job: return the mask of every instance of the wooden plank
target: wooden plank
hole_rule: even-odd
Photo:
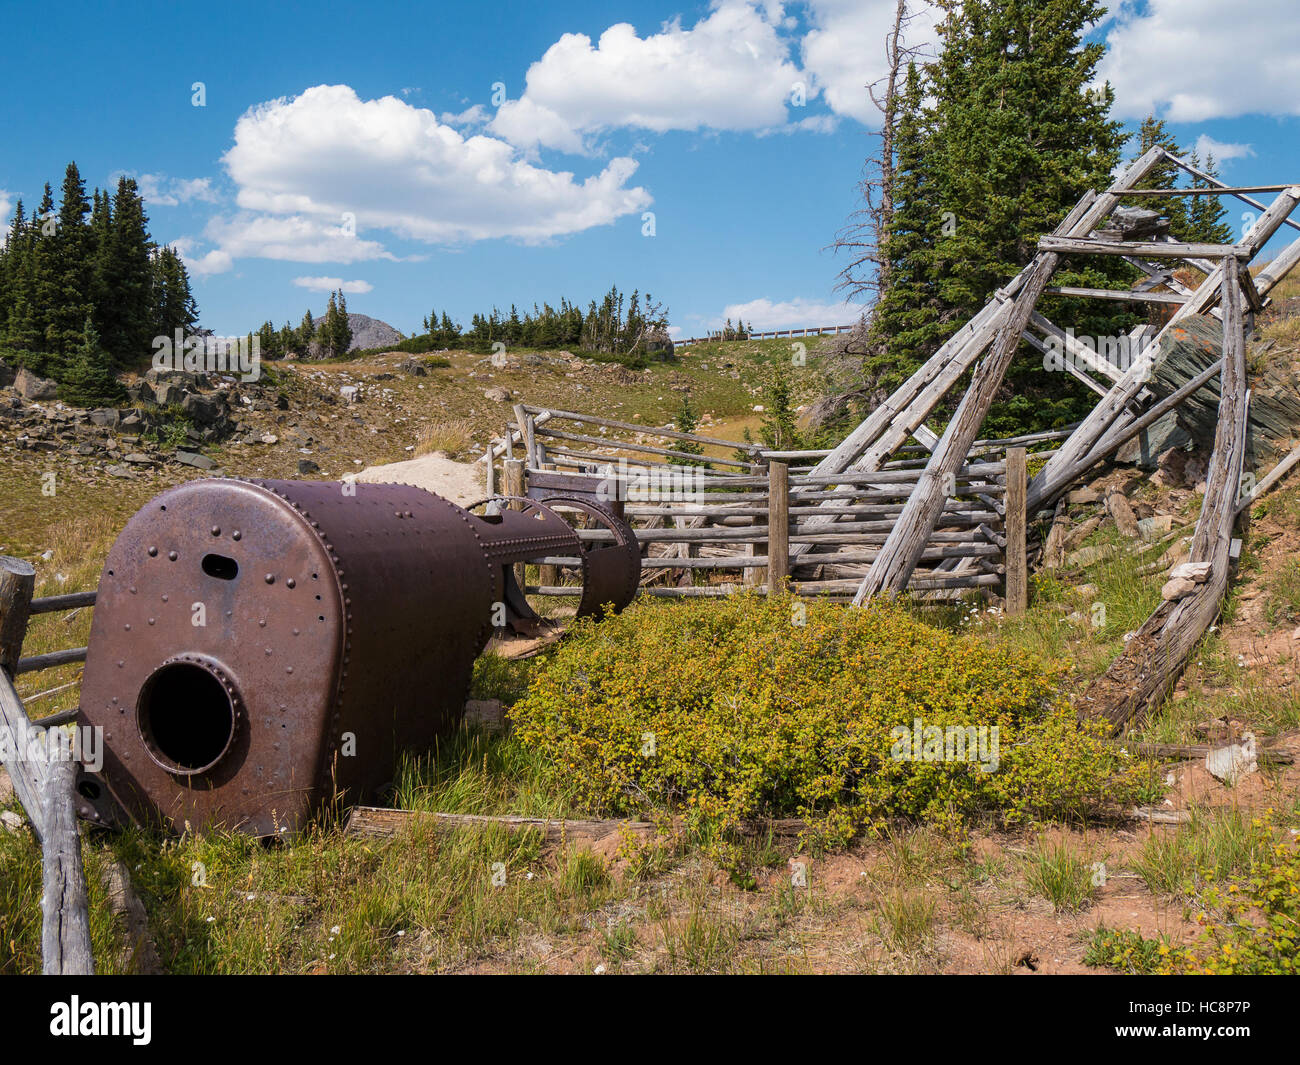
[[[1005,523],[1006,531],[1006,548],[1005,563],[1006,569],[1005,608],[1008,615],[1023,614],[1028,605],[1028,581],[1026,539],[1026,521],[1027,453],[1024,448],[1011,448],[1006,452],[1007,486]]]

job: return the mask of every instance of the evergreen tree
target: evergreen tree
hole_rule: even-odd
[[[793,450],[800,448],[801,436],[797,424],[797,416],[794,409],[792,385],[788,368],[784,361],[778,361],[771,370],[763,387],[764,408],[760,422],[760,434],[765,447],[775,450]]]
[[[123,398],[125,392],[111,369],[111,358],[101,345],[92,318],[88,315],[84,322],[81,342],[69,355],[67,369],[59,386],[59,397],[73,406],[92,407],[114,404]]]
[[[86,218],[91,208],[76,164],[72,161],[66,168],[58,217],[57,231],[51,239],[56,297],[49,309],[50,320],[47,327],[47,345],[54,354],[65,355],[79,347],[82,340],[84,320],[94,311],[92,298],[93,252],[91,233]]]

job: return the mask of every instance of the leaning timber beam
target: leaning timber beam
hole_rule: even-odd
[[[1078,707],[1081,715],[1108,720],[1117,733],[1124,729],[1166,693],[1182,671],[1195,646],[1218,613],[1228,584],[1232,531],[1240,503],[1241,476],[1247,445],[1248,399],[1244,333],[1235,272],[1226,274],[1222,280],[1223,350],[1219,415],[1204,501],[1191,546],[1190,562],[1209,564],[1208,578],[1184,595],[1164,601],[1143,624],[1106,672],[1089,686]]]

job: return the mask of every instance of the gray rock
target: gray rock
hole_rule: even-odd
[[[506,388],[495,386],[484,391],[484,397],[489,401],[502,403],[509,402],[511,398],[511,394]]]
[[[123,462],[135,465],[153,465],[155,460],[145,454],[138,452],[134,452],[128,454],[123,457]]]
[[[308,475],[316,473],[320,471],[319,465],[311,459],[299,459],[297,465],[297,470],[300,475]]]
[[[200,453],[182,451],[178,450],[173,456],[175,462],[204,470],[212,470],[216,464],[211,458]]]
[[[1115,458],[1118,463],[1137,465],[1140,469],[1153,470],[1159,468],[1160,456],[1172,448],[1183,448],[1192,442],[1192,435],[1178,423],[1175,413],[1171,411],[1138,434],[1118,451]]]
[[[118,410],[113,408],[97,408],[89,412],[88,419],[93,425],[106,428],[116,428],[122,419]]]
[[[195,423],[201,426],[213,426],[223,421],[228,415],[228,409],[224,397],[219,394],[209,395],[190,393],[185,395],[181,405],[183,409]]]
[[[417,376],[421,377],[429,375],[427,368],[420,360],[413,358],[408,358],[398,364],[398,369],[412,376]]]
[[[14,388],[24,399],[41,401],[54,399],[57,395],[57,384],[52,380],[40,377],[24,367],[19,369],[14,381]]]

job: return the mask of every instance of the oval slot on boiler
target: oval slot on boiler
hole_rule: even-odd
[[[204,556],[201,563],[203,571],[208,575],[215,578],[225,580],[234,580],[238,574],[238,564],[233,558],[215,553],[209,553]]]

